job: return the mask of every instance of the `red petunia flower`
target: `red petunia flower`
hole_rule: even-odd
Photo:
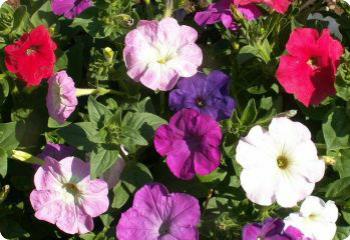
[[[234,3],[240,5],[245,5],[255,3],[261,3],[266,5],[270,7],[276,11],[277,12],[282,14],[286,12],[287,12],[288,9],[293,0],[234,0]]]
[[[306,106],[313,105],[317,105],[327,97],[336,93],[335,86],[334,86],[337,69],[340,63],[340,59],[344,51],[344,49],[340,42],[332,37],[328,29],[323,29],[321,36],[317,30],[309,28],[300,28],[293,31],[286,46],[288,53],[287,55],[281,57],[279,66],[277,70],[276,77],[280,83],[288,93],[294,94],[296,98]]]
[[[5,47],[6,58],[5,59],[6,66],[9,71],[16,74],[21,79],[26,82],[28,86],[35,86],[39,85],[43,78],[48,78],[52,76],[54,71],[54,66],[56,59],[54,52],[57,47],[54,41],[52,40],[48,31],[43,25],[41,25],[33,30],[29,33],[25,33],[19,40],[12,44]]]

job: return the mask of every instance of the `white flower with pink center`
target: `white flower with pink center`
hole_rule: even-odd
[[[196,30],[191,27],[183,25],[179,25],[177,21],[173,18],[166,18],[160,21],[148,21],[144,20],[140,21],[136,29],[128,33],[125,40],[124,59],[128,71],[128,75],[136,82],[140,82],[147,87],[153,90],[167,91],[172,89],[176,84],[180,77],[190,77],[197,73],[197,69],[201,65],[203,57],[201,49],[195,43],[198,36]]]
[[[108,186],[105,181],[98,179],[91,180],[90,174],[90,165],[80,159],[73,157],[67,157],[58,162],[52,158],[46,159],[45,164],[38,169],[34,177],[35,188],[30,195],[30,200],[35,212],[35,217],[41,220],[54,224],[63,231],[70,234],[83,234],[92,231],[94,227],[93,218],[98,216],[106,212],[109,206],[108,191]]]
[[[239,142],[236,151],[236,160],[243,168],[240,176],[241,184],[247,195],[251,201],[260,205],[270,205],[276,202],[283,207],[293,207],[300,201],[311,194],[315,187],[315,183],[319,181],[323,178],[325,170],[325,163],[318,158],[316,146],[311,139],[311,134],[307,127],[298,122],[294,122],[288,119],[288,118],[274,118],[269,126],[268,131],[259,126],[253,127],[246,137],[242,138]]]

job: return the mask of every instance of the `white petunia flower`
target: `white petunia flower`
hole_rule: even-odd
[[[312,193],[316,183],[322,179],[325,171],[325,163],[318,159],[316,145],[312,142],[310,131],[302,124],[298,122],[294,122],[284,117],[273,119],[267,132],[261,126],[256,126],[251,129],[247,136],[239,141],[236,151],[236,160],[243,168],[240,176],[241,184],[246,193],[248,198],[253,202],[258,204],[267,206],[276,202],[283,207],[292,207]]]
[[[0,234],[0,240],[7,240],[7,239],[3,237],[1,233]]]
[[[312,240],[332,240],[336,232],[336,223],[338,216],[338,210],[336,206],[333,201],[327,201],[326,203],[321,199],[317,197],[313,196],[308,196],[302,204],[299,213],[293,213],[288,216],[285,220],[286,226],[292,226],[302,231],[304,235]]]

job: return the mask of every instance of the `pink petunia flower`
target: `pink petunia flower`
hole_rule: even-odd
[[[176,84],[180,77],[190,77],[197,73],[197,68],[201,65],[203,56],[200,48],[195,44],[198,35],[195,29],[184,25],[180,26],[174,18],[166,18],[160,21],[148,21],[144,20],[140,21],[138,27],[127,34],[125,42],[124,55],[124,60],[128,70],[127,74],[136,82],[140,82],[147,87],[153,90],[167,91],[172,89]]]
[[[30,200],[35,212],[35,217],[41,220],[54,224],[63,231],[70,234],[83,234],[92,231],[94,227],[93,218],[102,214],[107,210],[109,205],[108,192],[108,186],[106,182],[98,179],[92,180],[89,175],[90,171],[89,163],[86,163],[79,159],[74,157],[69,157],[62,159],[59,163],[57,160],[47,157],[45,164],[38,169],[34,177],[35,190],[30,193]]]
[[[220,0],[220,1],[210,4],[206,10],[196,13],[194,19],[197,24],[201,26],[214,24],[220,22],[228,29],[234,30],[238,30],[239,27],[235,21],[231,10],[231,6],[234,2],[231,0]],[[248,20],[254,20],[261,16],[261,12],[257,6],[250,4],[243,6],[236,5],[239,12]]]
[[[169,124],[160,126],[156,131],[154,143],[157,151],[161,156],[167,156],[166,162],[172,173],[177,177],[186,180],[192,179],[196,173],[200,175],[205,175],[209,174],[219,166],[221,157],[220,146],[222,138],[222,133],[219,124],[209,116],[200,113],[191,109],[182,109],[172,117]]]
[[[262,3],[270,7],[276,11],[277,12],[283,14],[288,11],[288,9],[293,0],[234,0],[235,4],[241,5],[245,6],[244,5],[255,3]]]
[[[169,240],[173,239],[192,240],[198,240],[199,236],[197,226],[200,220],[200,207],[197,199],[187,194],[181,193],[169,193],[167,189],[161,184],[149,184],[140,189],[135,195],[133,205],[130,209],[123,213],[117,227],[116,232],[118,240],[130,240],[134,239],[141,240]]]
[[[276,75],[277,79],[287,92],[295,95],[296,98],[306,106],[313,105],[317,105],[327,97],[335,94],[336,92],[334,84],[337,70],[340,63],[340,59],[344,51],[344,49],[340,42],[332,37],[328,29],[324,29],[320,35],[316,29],[306,28],[299,28],[293,31],[286,46],[288,53],[287,55],[281,57],[279,66]]]
[[[75,84],[72,78],[67,75],[66,71],[60,71],[51,77],[48,81],[48,93],[46,99],[46,103],[49,115],[59,123],[64,123],[69,116],[73,113],[78,103],[76,95],[76,91]]]

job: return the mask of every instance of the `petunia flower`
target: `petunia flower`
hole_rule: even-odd
[[[64,15],[65,18],[72,19],[76,17],[88,8],[92,6],[93,2],[90,0],[53,0],[51,4],[52,9],[55,14],[58,15]]]
[[[332,37],[328,29],[323,29],[321,36],[316,29],[306,28],[298,28],[292,32],[287,44],[286,47],[288,54],[281,57],[279,66],[277,70],[276,77],[280,83],[288,93],[294,94],[296,98],[306,106],[313,105],[317,105],[327,97],[336,93],[335,86],[334,86],[337,69],[340,63],[340,59],[344,51],[343,47],[340,42]]]
[[[305,126],[298,122],[294,122],[284,117],[280,118],[274,118],[269,126],[268,131],[259,126],[255,126],[249,131],[248,135],[239,141],[236,151],[236,160],[243,168],[240,176],[241,184],[247,195],[251,201],[260,205],[270,205],[276,202],[283,207],[292,207],[312,193],[316,183],[322,179],[325,171],[325,163],[318,158],[316,146],[311,139],[311,133]]]
[[[218,121],[225,119],[230,118],[235,107],[235,101],[229,96],[228,87],[230,79],[227,75],[220,71],[213,71],[208,76],[202,73],[198,73],[192,77],[188,78],[182,78],[178,83],[176,89],[172,90],[169,96],[169,102],[170,108],[174,111],[178,111],[184,108],[188,108],[196,110],[204,114],[210,115],[210,116]]]
[[[68,76],[68,75],[65,71],[61,71],[52,76],[48,81],[48,93],[46,99],[46,103],[48,111],[50,116],[59,123],[63,124],[66,120],[74,111],[78,103],[76,95],[76,90],[74,82],[72,78]]]
[[[130,209],[123,213],[116,228],[116,235],[119,240],[143,239],[152,240],[167,239],[198,240],[199,236],[197,226],[200,220],[200,207],[197,199],[187,194],[181,193],[169,193],[167,189],[161,184],[152,184],[143,186],[135,195],[133,205]]]
[[[304,201],[301,206],[299,213],[293,213],[288,216],[285,220],[286,225],[295,227],[301,230],[304,234],[312,240],[332,240],[335,235],[337,226],[336,227],[336,223],[338,216],[338,209],[333,201],[327,201],[326,203],[321,199],[317,197],[313,196],[308,196]]]
[[[166,162],[172,173],[177,177],[181,179],[188,180],[193,178],[195,174],[204,175],[210,174],[212,172],[219,166],[221,157],[220,146],[222,138],[222,133],[219,124],[209,116],[200,113],[191,109],[183,109],[178,112],[170,119],[170,123],[167,125],[163,125],[158,128],[155,134],[154,144],[157,151],[161,156],[167,157]]]
[[[53,158],[59,161],[67,157],[72,156],[73,152],[74,154],[75,149],[74,147],[63,145],[65,144],[56,144],[49,142],[48,142],[45,147],[43,151],[37,156],[39,158],[45,160],[48,158]]]
[[[266,5],[270,7],[280,14],[283,14],[287,12],[289,7],[293,1],[294,0],[234,0],[235,4],[241,5],[245,6],[244,5],[256,3],[261,3]]]
[[[167,91],[172,89],[176,84],[180,77],[190,77],[197,73],[197,68],[201,65],[203,56],[200,48],[195,43],[197,39],[197,34],[196,30],[188,26],[182,25],[180,26],[174,18],[166,18],[160,21],[148,21],[144,20],[140,21],[138,27],[127,34],[125,42],[124,55],[124,60],[128,70],[128,74],[135,82],[140,82],[147,87],[154,90]]]
[[[305,239],[302,232],[297,229],[293,227],[289,227],[284,230],[285,224],[282,219],[274,219],[270,218],[265,220],[262,224],[256,223],[248,224],[244,226],[243,230],[243,234],[242,240],[254,240],[258,239],[271,240],[300,240]]]
[[[107,183],[102,180],[97,179],[93,180],[90,177],[90,165],[75,157],[68,157],[58,161],[52,158],[48,158],[43,166],[38,169],[34,177],[35,190],[30,193],[30,200],[35,212],[35,217],[40,220],[46,221],[57,226],[61,230],[70,234],[83,234],[92,231],[94,227],[93,218],[103,214],[108,208],[109,204]]]
[[[43,25],[41,25],[33,30],[29,33],[25,33],[20,39],[13,44],[6,46],[5,49],[6,56],[5,61],[6,66],[9,71],[17,75],[17,77],[23,80],[29,86],[36,86],[41,83],[42,79],[51,77],[53,74],[56,58],[54,52],[57,47],[54,41],[52,40],[48,31]]]
[[[236,30],[239,28],[238,24],[235,22],[233,14],[231,10],[231,5],[234,4],[232,0],[221,0],[217,2],[210,4],[206,10],[196,13],[194,19],[197,24],[201,26],[209,25],[221,22],[227,29]],[[249,4],[249,5],[242,6],[236,5],[238,11],[248,20],[254,20],[261,16],[261,12],[257,6]]]

